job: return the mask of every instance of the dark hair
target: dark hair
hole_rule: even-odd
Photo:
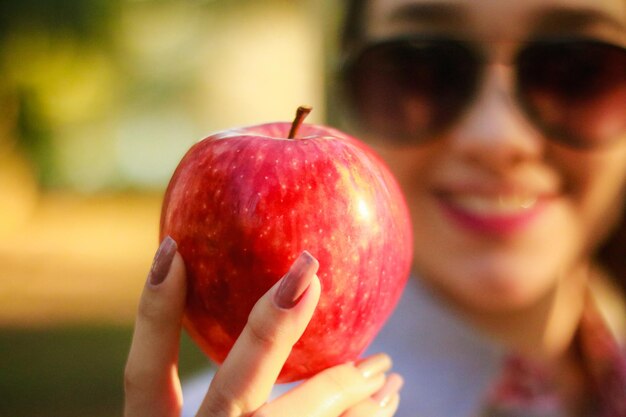
[[[626,203],[622,211],[622,216],[616,229],[600,247],[597,253],[597,258],[601,266],[605,268],[615,279],[626,293]]]
[[[626,293],[626,201],[624,201],[620,219],[618,219],[617,227],[599,247],[596,252],[596,258],[600,265],[618,284]],[[363,39],[365,31],[363,26],[365,18],[365,0],[346,0],[343,19],[340,31],[340,38],[339,47],[344,51],[348,50]]]
[[[341,37],[340,42],[340,47],[345,50],[349,49],[353,44],[357,42],[363,37],[364,31],[363,24],[364,26],[365,0],[346,0],[345,16],[344,14],[340,34]]]

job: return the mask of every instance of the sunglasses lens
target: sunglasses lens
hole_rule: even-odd
[[[537,42],[523,50],[518,57],[518,93],[523,104],[531,117],[556,139],[578,148],[588,148],[602,145],[626,132],[626,50],[620,47],[596,41],[571,41]]]
[[[430,138],[449,125],[463,111],[475,88],[479,63],[473,53],[458,43],[448,40],[396,40],[377,44],[368,48],[349,64],[344,74],[345,97],[359,127],[379,138],[400,143],[414,143]]]

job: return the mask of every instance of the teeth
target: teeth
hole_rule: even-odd
[[[533,207],[537,202],[537,200],[538,200],[536,196],[525,196],[527,197],[520,198],[518,201],[521,208],[525,209],[529,209]]]
[[[518,195],[481,196],[472,195],[452,196],[452,201],[458,206],[463,209],[477,214],[494,215],[503,215],[521,213],[534,207],[538,200],[536,196]]]

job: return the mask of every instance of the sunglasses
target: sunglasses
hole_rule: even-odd
[[[350,117],[360,128],[399,145],[421,143],[450,129],[471,105],[479,89],[488,62],[483,52],[471,43],[443,37],[407,37],[385,40],[369,45],[348,57],[340,69],[343,94]],[[549,138],[571,147],[586,149],[605,145],[626,133],[626,48],[597,40],[584,38],[530,40],[517,50],[513,60],[515,79],[514,94],[523,112]]]

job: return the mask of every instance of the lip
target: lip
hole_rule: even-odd
[[[437,193],[436,200],[443,214],[455,224],[463,229],[474,233],[505,236],[521,232],[530,227],[548,207],[550,199],[548,195],[498,193],[480,194],[462,193],[458,194],[446,193]]]

